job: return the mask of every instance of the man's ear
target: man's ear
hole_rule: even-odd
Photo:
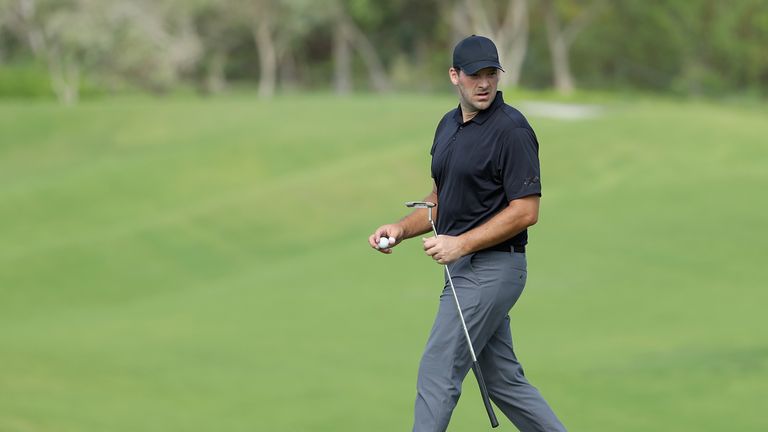
[[[460,71],[452,67],[449,70],[449,77],[453,85],[458,85],[459,83],[459,75]]]

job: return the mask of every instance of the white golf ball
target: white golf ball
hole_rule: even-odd
[[[394,244],[396,241],[397,240],[393,237],[389,237],[388,240],[389,241],[389,245],[394,245]]]
[[[385,249],[389,247],[389,239],[386,237],[381,237],[378,245],[380,249]]]

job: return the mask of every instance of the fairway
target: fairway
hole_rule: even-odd
[[[266,103],[245,95],[205,99],[192,97],[95,99],[67,109],[51,102],[0,100],[0,432],[410,431],[417,364],[434,315],[441,286],[441,268],[422,254],[420,240],[400,244],[390,257],[373,252],[366,241],[374,228],[405,215],[404,202],[423,198],[430,191],[429,152],[437,120],[457,103],[454,95],[356,96],[341,98],[321,94],[285,96]],[[529,231],[529,284],[511,315],[516,347],[527,375],[571,431],[740,431],[768,431],[764,410],[768,375],[766,229],[768,218],[768,109],[644,98],[605,100],[599,117],[577,120],[530,117],[541,144],[543,197],[539,223]],[[449,431],[491,430],[471,375]],[[515,106],[518,97],[512,92],[504,100]],[[502,432],[516,429],[500,418]]]

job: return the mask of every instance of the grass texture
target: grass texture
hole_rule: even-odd
[[[0,430],[21,432],[314,431],[409,431],[418,361],[437,306],[442,269],[423,255],[419,241],[404,242],[390,257],[377,254],[366,245],[373,228],[405,215],[404,201],[420,199],[430,191],[429,150],[436,122],[457,103],[453,96],[359,96],[293,95],[263,103],[242,95],[210,99],[193,98],[93,100],[69,109],[47,102],[0,101]],[[530,230],[528,287],[511,313],[516,349],[529,377],[572,431],[768,431],[763,411],[768,373],[766,237],[768,216],[768,126],[765,109],[645,98],[638,100],[606,100],[601,117],[576,121],[530,117],[541,144],[543,195],[539,224]],[[470,374],[449,431],[484,430],[488,421]],[[499,430],[516,430],[505,418]]]

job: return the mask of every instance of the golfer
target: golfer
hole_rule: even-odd
[[[528,382],[514,352],[508,313],[522,293],[527,277],[526,256],[527,228],[537,222],[541,192],[538,144],[534,131],[521,113],[505,103],[497,87],[501,68],[496,47],[490,39],[473,35],[459,42],[453,50],[453,65],[449,70],[450,80],[458,91],[459,106],[446,114],[438,124],[431,149],[431,172],[434,182],[432,191],[423,199],[437,204],[434,211],[438,237],[422,238],[425,253],[438,263],[449,265],[459,303],[492,401],[521,431],[565,431],[564,427],[536,388]],[[470,369],[472,361],[449,285],[446,278],[435,321],[419,366],[413,431],[445,431],[460,395],[463,380]],[[370,246],[386,254],[392,253],[392,245],[384,249],[378,247],[380,237],[394,237],[396,246],[402,241],[431,231],[426,209],[417,209],[396,223],[380,226],[369,238]]]

